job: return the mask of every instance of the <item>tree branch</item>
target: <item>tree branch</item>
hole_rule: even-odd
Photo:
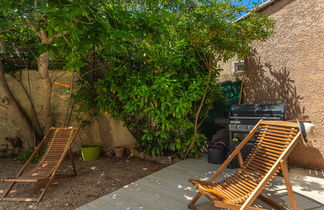
[[[28,26],[32,27],[34,25],[30,23],[26,23],[24,24],[19,24],[13,27],[10,27],[0,31],[0,33],[2,33],[10,31],[16,29],[18,27],[23,27]]]
[[[95,23],[96,21],[95,20],[91,22],[85,22],[78,19],[76,19],[75,22],[83,23],[86,24],[90,25]]]
[[[63,33],[58,33],[52,36],[51,38],[59,38],[64,36],[65,35],[69,34],[71,32],[67,31],[63,31]]]
[[[26,18],[25,21],[26,19],[27,24],[29,24],[29,25],[36,34],[38,34],[35,26],[30,19]]]

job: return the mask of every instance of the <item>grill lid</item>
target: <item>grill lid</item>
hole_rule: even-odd
[[[285,104],[240,104],[238,105],[232,105],[229,114],[229,118],[232,119],[273,119],[284,120],[285,116]]]

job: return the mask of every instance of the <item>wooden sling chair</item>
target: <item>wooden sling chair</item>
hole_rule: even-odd
[[[71,146],[76,136],[79,129],[70,127],[68,128],[51,128],[46,136],[42,140],[19,172],[16,177],[0,179],[0,181],[7,182],[12,182],[8,189],[0,199],[0,201],[24,201],[35,202],[39,203],[43,198],[46,192],[54,180],[56,178],[60,178],[68,176],[76,176],[76,170],[72,151]],[[17,198],[7,197],[10,192],[14,186],[17,182],[48,182],[38,198]],[[65,158],[68,153],[72,162],[73,174],[56,174],[59,168],[63,162]],[[30,166],[33,159],[37,156],[39,151],[44,145],[45,147],[44,153],[40,160],[36,165],[36,166],[25,172],[28,166]]]
[[[301,134],[298,123],[283,121],[270,121],[260,120],[253,129],[219,168],[216,172],[208,181],[204,181],[189,179],[199,191],[187,207],[194,208],[194,205],[203,194],[217,207],[221,208],[247,210],[252,209],[262,209],[250,205],[258,198],[267,203],[273,206],[277,209],[287,209],[278,203],[261,194],[262,190],[269,185],[277,174],[281,171],[287,189],[291,207],[293,210],[297,209],[294,195],[290,181],[287,165],[287,159],[292,150],[296,145],[301,136]],[[218,182],[213,182],[234,158],[236,155],[238,159],[240,166],[236,172],[223,180]],[[254,134],[256,143],[244,162],[242,157],[241,150]]]

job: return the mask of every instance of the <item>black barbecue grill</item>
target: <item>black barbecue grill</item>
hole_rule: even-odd
[[[239,144],[258,122],[260,119],[269,120],[285,120],[285,104],[241,104],[239,105],[233,105],[230,110],[229,115],[229,143],[228,147],[230,153],[232,153],[237,145]],[[242,151],[243,158],[245,158],[252,148],[254,143],[254,139],[252,138],[247,144]],[[234,160],[230,166],[232,168],[238,167],[238,161],[234,159]]]
[[[260,119],[273,120],[285,120],[285,104],[241,104],[239,105],[233,105],[230,110],[229,115],[229,132],[249,132],[257,123]]]

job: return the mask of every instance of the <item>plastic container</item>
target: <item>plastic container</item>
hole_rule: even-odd
[[[221,164],[225,161],[226,155],[226,148],[224,143],[220,142],[213,142],[209,145],[208,146],[208,162],[214,164]]]
[[[99,159],[100,155],[100,146],[98,145],[85,145],[81,146],[81,151],[82,159],[85,161],[91,161]]]

